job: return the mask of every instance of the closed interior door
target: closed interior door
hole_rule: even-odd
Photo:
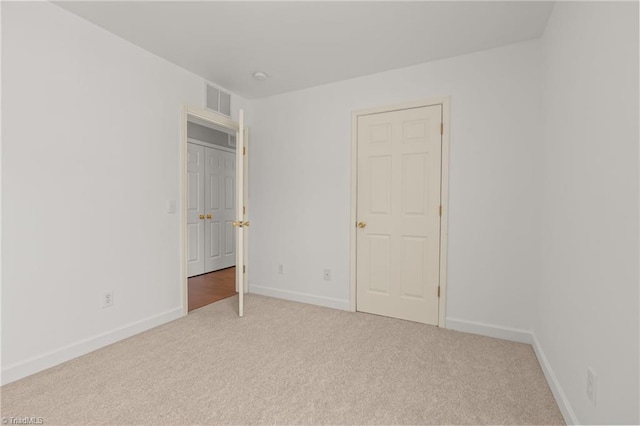
[[[193,143],[188,143],[188,217],[189,277],[230,267],[235,265],[235,239],[233,223],[235,214],[235,153],[203,146]]]
[[[235,153],[212,148],[205,147],[206,164],[205,169],[205,215],[206,219],[205,226],[205,272],[208,272],[230,267],[235,265],[235,230],[232,224],[235,219]]]
[[[204,230],[205,250],[205,272],[209,272],[223,268],[222,263],[222,257],[223,251],[222,242],[222,238],[224,231],[224,222],[221,215],[222,207],[221,203],[223,198],[222,190],[224,189],[221,179],[222,169],[224,166],[224,161],[222,157],[223,152],[218,150],[204,147],[206,160],[204,193],[205,195],[205,217],[206,217]]]
[[[357,123],[357,182],[356,293],[356,307],[359,311],[436,325],[438,324],[438,298],[440,247],[440,211],[442,136],[441,132],[442,105],[424,107],[360,116]]]
[[[204,236],[204,168],[204,158],[205,148],[194,144],[188,144],[187,151],[187,239],[188,243],[187,254],[188,276],[192,276],[204,273],[205,269],[204,255],[205,251]]]

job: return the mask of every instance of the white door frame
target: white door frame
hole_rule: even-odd
[[[440,226],[440,268],[439,281],[440,291],[438,321],[438,327],[446,328],[445,317],[446,303],[448,222],[448,190],[449,168],[450,116],[450,97],[444,97],[431,99],[352,111],[351,175],[350,256],[350,310],[356,312],[356,252],[357,192],[357,170],[358,158],[357,154],[358,130],[358,118],[361,116],[407,109],[440,105],[442,106],[442,122],[443,126],[441,160],[441,198],[442,212]]]
[[[193,138],[187,138],[187,143],[205,147],[235,154],[236,150],[232,148],[229,148],[218,145],[208,142],[203,141]]]
[[[182,115],[180,161],[180,197],[181,203],[180,216],[180,233],[181,247],[180,252],[182,300],[183,315],[187,315],[188,311],[188,278],[187,257],[188,253],[187,244],[187,151],[188,144],[187,129],[188,118],[193,117],[216,125],[232,131],[238,132],[240,124],[221,114],[201,108],[183,104],[182,111]],[[236,274],[242,273],[242,265],[236,265]],[[247,291],[246,275],[244,278],[244,292]],[[247,195],[246,189],[244,195],[246,200]]]

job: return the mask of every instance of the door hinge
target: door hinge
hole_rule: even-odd
[[[441,133],[442,136],[444,130],[444,126],[442,122],[440,127]]]
[[[441,218],[442,214],[442,211],[443,209],[441,204],[439,207],[439,215]]]
[[[243,155],[246,155],[246,147],[243,147]]]
[[[246,273],[246,265],[243,265],[243,271],[241,272]]]
[[[440,286],[438,286],[437,293],[437,297],[440,298]]]

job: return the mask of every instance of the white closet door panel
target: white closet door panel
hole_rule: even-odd
[[[204,201],[204,170],[205,166],[204,151],[204,147],[193,144],[188,144],[187,151],[187,223],[188,252],[187,255],[188,277],[201,274],[205,272],[204,221],[201,217],[204,213],[205,206]]]
[[[223,268],[223,245],[221,244],[224,225],[223,217],[221,208],[223,195],[222,190],[222,173],[224,162],[224,152],[214,148],[205,147],[205,156],[206,160],[205,165],[205,212],[206,216],[205,221],[205,272],[211,272]]]
[[[235,266],[234,230],[232,223],[235,219],[235,154],[212,147],[203,147],[205,160],[204,176],[204,212],[205,216],[204,225],[204,272],[210,272],[229,267]]]

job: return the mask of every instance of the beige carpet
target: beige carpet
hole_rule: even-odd
[[[240,320],[236,315],[237,296],[197,310],[186,317],[3,387],[2,392],[2,416],[39,416],[48,424],[315,424],[562,424],[563,420],[541,371],[531,346],[457,332],[409,322],[360,313],[351,313],[248,294],[246,301],[246,316]]]

